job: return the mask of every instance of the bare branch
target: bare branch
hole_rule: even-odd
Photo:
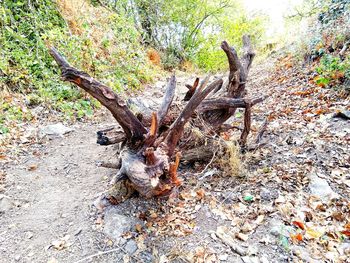
[[[165,139],[166,144],[168,148],[168,155],[171,156],[175,149],[177,143],[181,137],[184,129],[185,124],[187,123],[194,112],[199,105],[205,98],[208,94],[219,86],[223,84],[222,79],[218,79],[205,88],[202,92],[202,88],[201,86],[187,104],[179,116],[171,126],[167,135]],[[206,80],[202,81],[205,82]]]
[[[61,70],[61,76],[64,81],[68,81],[73,83],[83,89],[95,98],[111,112],[114,117],[121,126],[125,133],[127,138],[134,142],[143,140],[144,136],[143,135],[147,132],[145,128],[142,124],[136,117],[129,109],[124,101],[115,93],[108,87],[94,79],[86,73],[78,70],[70,66],[63,56],[53,47],[51,47],[50,52],[51,56],[55,59]]]
[[[165,95],[164,95],[161,107],[159,109],[157,114],[158,120],[158,126],[159,128],[162,124],[165,118],[166,117],[173,100],[175,95],[176,81],[175,73],[170,79],[166,89]]]

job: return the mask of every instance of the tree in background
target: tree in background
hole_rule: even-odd
[[[123,0],[119,1],[109,0],[103,0],[97,2],[112,9],[116,12],[126,14],[134,18],[135,25],[139,30],[143,38],[144,44],[151,46],[163,53],[162,63],[167,69],[179,65],[186,61],[190,61],[195,63],[200,67],[207,70],[215,70],[223,68],[225,64],[225,59],[219,48],[222,39],[226,39],[238,47],[241,45],[240,40],[244,33],[252,34],[254,43],[263,35],[264,30],[262,17],[251,16],[247,14],[237,1],[233,0],[156,0],[152,1],[148,0]]]

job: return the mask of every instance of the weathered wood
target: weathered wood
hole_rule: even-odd
[[[152,119],[150,128],[143,145],[143,148],[146,148],[152,146],[156,139],[158,128],[158,124],[157,115],[154,111],[152,114]]]
[[[173,101],[175,94],[176,82],[176,78],[174,74],[170,79],[170,80],[167,86],[166,91],[163,98],[162,104],[159,109],[157,114],[158,116],[158,127],[159,127],[163,124],[168,112],[171,105]]]
[[[247,138],[249,134],[251,127],[251,104],[252,103],[248,102],[245,109],[244,118],[244,128],[241,134],[240,143],[241,147],[245,147],[247,140]]]
[[[255,56],[255,54],[252,50],[250,38],[247,34],[242,37],[243,45],[243,55],[240,61],[239,59],[236,50],[232,47],[225,41],[222,42],[221,47],[226,54],[228,60],[229,66],[229,72],[228,83],[226,89],[226,94],[220,97],[225,99],[228,98],[232,98],[234,99],[241,98],[246,94],[245,88],[248,75],[252,62]],[[222,108],[207,110],[202,113],[204,119],[216,129],[222,125],[226,121],[235,113],[237,107],[224,107]]]
[[[166,142],[168,149],[168,154],[170,157],[173,153],[177,144],[181,137],[183,133],[184,127],[196,109],[209,93],[223,84],[223,82],[220,78],[209,85],[204,89],[202,84],[193,96],[175,121],[169,129],[169,131],[164,141]],[[203,81],[206,82],[206,80]]]
[[[110,127],[110,128],[105,129],[97,132],[97,143],[101,145],[109,145],[119,143],[124,141],[127,139],[122,129],[114,127]]]
[[[96,99],[111,112],[114,117],[121,126],[125,133],[127,138],[134,143],[140,141],[144,139],[143,135],[147,133],[147,131],[140,121],[136,117],[129,109],[124,101],[114,92],[110,88],[99,82],[94,79],[86,73],[78,70],[70,66],[63,56],[61,56],[55,48],[51,47],[50,49],[50,53],[55,60],[59,66],[61,70],[61,78],[66,81],[72,82],[83,89]]]
[[[229,98],[220,98],[208,99],[203,101],[198,108],[198,111],[201,112],[211,111],[219,109],[240,108],[245,108],[247,107],[247,103],[249,100],[249,104],[252,106],[265,100],[267,98],[264,96],[252,99],[245,99],[241,98],[237,99]]]
[[[175,74],[170,77],[161,105],[158,109],[149,109],[145,104],[139,113],[135,114],[131,111],[123,100],[109,88],[91,77],[86,73],[71,67],[68,63],[54,48],[49,49],[51,54],[58,64],[62,72],[62,79],[73,83],[85,90],[108,108],[123,129],[110,128],[97,132],[98,143],[102,145],[108,145],[121,142],[128,142],[122,144],[117,164],[106,163],[101,166],[119,169],[111,183],[115,185],[122,180],[126,180],[128,185],[145,197],[162,196],[170,194],[173,189],[182,184],[177,171],[181,161],[191,163],[197,161],[208,161],[219,155],[215,153],[225,154],[227,145],[219,136],[220,132],[238,128],[225,123],[226,120],[232,116],[237,108],[245,108],[244,125],[240,140],[241,146],[245,148],[251,125],[251,108],[256,104],[264,100],[264,96],[249,99],[244,97],[247,77],[255,54],[252,50],[249,36],[243,36],[243,56],[239,59],[236,50],[224,41],[221,46],[228,58],[230,72],[227,86],[223,87],[223,81],[220,77],[209,84],[210,76],[205,77],[199,84],[199,78],[195,79],[193,85],[187,85],[188,89],[184,100],[174,104],[176,81]],[[139,100],[134,105],[143,104]]]
[[[192,85],[187,85],[185,86],[189,89],[187,93],[185,94],[184,101],[189,101],[195,92],[197,87],[198,87],[199,82],[199,78],[195,78],[197,79],[195,80],[193,85],[191,86]]]

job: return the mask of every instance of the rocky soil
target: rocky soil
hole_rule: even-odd
[[[98,198],[110,188],[109,182],[116,170],[98,167],[96,161],[113,159],[116,146],[100,146],[96,144],[95,131],[110,125],[113,121],[107,113],[102,113],[94,122],[43,128],[46,124],[24,124],[17,145],[13,144],[1,155],[0,191],[0,262],[221,262],[350,262],[350,187],[350,144],[349,99],[340,97],[335,91],[315,86],[308,70],[294,66],[287,59],[278,61],[274,65],[260,65],[253,68],[250,78],[249,95],[265,94],[269,96],[263,103],[253,108],[253,131],[249,141],[253,145],[254,139],[264,121],[269,122],[260,147],[252,151],[238,154],[234,145],[228,157],[205,164],[198,163],[194,167],[182,166],[181,171],[184,182],[176,198],[145,200],[135,195],[120,204],[103,206]],[[142,96],[146,104],[156,104],[162,95],[163,80],[146,89]],[[184,84],[193,82],[193,77],[179,73],[179,92],[185,91]],[[232,124],[242,126],[242,113],[238,112]],[[239,133],[222,134],[226,139],[234,141]]]

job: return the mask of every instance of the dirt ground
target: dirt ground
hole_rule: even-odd
[[[16,158],[2,159],[1,167],[6,175],[1,192],[0,209],[0,262],[235,262],[350,262],[350,242],[348,233],[350,226],[349,175],[350,151],[349,143],[350,129],[349,120],[333,117],[335,112],[349,110],[349,99],[337,97],[335,92],[310,85],[308,73],[285,67],[282,60],[270,75],[266,69],[266,64],[253,68],[249,90],[250,95],[267,94],[269,98],[254,109],[252,142],[259,128],[266,118],[270,121],[260,149],[240,155],[241,162],[240,171],[236,176],[223,175],[219,170],[227,170],[228,161],[213,165],[198,164],[193,167],[181,166],[184,183],[176,200],[145,200],[137,196],[133,196],[121,204],[103,207],[95,200],[110,188],[109,182],[116,170],[99,167],[95,161],[112,159],[116,146],[100,146],[96,144],[96,131],[109,125],[112,120],[107,113],[101,115],[108,120],[71,125],[74,131],[58,138],[29,143],[15,154]],[[150,102],[162,94],[160,81],[145,93]],[[193,78],[180,74],[180,87],[185,82],[191,83]],[[242,125],[242,114],[237,113],[237,124]],[[233,133],[231,138],[236,138],[238,133]]]

